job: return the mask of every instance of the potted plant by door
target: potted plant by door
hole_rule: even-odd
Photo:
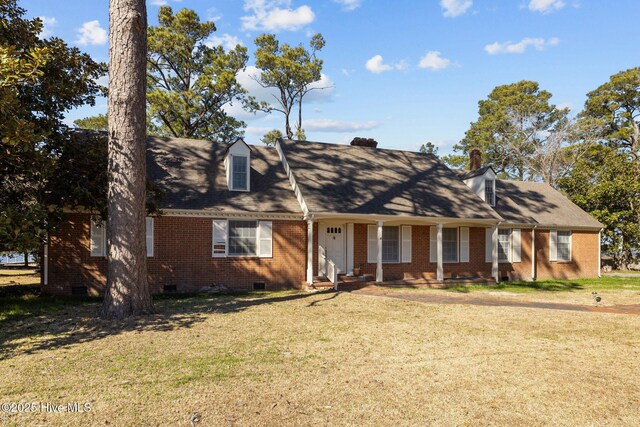
[[[358,277],[361,276],[362,273],[360,265],[354,267],[352,272],[354,277]]]

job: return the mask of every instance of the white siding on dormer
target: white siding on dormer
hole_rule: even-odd
[[[251,150],[248,145],[241,140],[238,140],[229,147],[224,161],[227,183],[229,191],[250,191],[251,152]],[[235,156],[243,157],[247,158],[247,184],[245,189],[237,189],[233,188],[233,157]]]
[[[470,178],[464,180],[464,183],[475,193],[483,200],[485,200],[485,180],[489,179],[494,180],[495,184],[496,175],[490,167],[484,174]],[[495,185],[494,187],[494,195],[495,193]]]

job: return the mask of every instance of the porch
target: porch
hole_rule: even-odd
[[[499,279],[498,260],[498,223],[494,220],[479,219],[475,220],[438,218],[350,216],[332,215],[307,219],[307,286],[311,288],[330,287],[334,284],[341,286],[359,286],[363,283],[382,283],[390,285],[414,286],[445,286],[450,283],[495,283]]]
[[[456,278],[452,277],[441,280],[424,278],[411,278],[379,282],[375,281],[375,277],[371,275],[365,275],[357,277],[349,276],[345,274],[339,275],[335,284],[329,280],[326,276],[315,276],[312,285],[308,286],[307,290],[324,290],[335,289],[341,291],[347,291],[359,289],[373,285],[385,287],[408,287],[431,288],[442,288],[455,285],[478,284],[495,284],[495,280],[479,277],[466,277]]]

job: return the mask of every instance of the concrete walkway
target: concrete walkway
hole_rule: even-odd
[[[438,304],[453,304],[487,306],[496,306],[559,310],[600,313],[625,314],[629,314],[640,315],[640,304],[632,305],[617,305],[609,306],[581,305],[562,303],[509,300],[478,294],[458,295],[426,293],[414,290],[404,290],[387,288],[376,286],[369,286],[349,291],[354,294],[392,298],[423,303]]]

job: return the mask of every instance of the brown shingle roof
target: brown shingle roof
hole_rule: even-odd
[[[434,156],[411,152],[302,141],[283,140],[281,145],[310,211],[316,213],[370,214],[483,219],[499,219],[498,215],[459,180],[455,174]]]
[[[544,183],[503,180],[496,180],[496,203],[495,210],[508,222],[527,224],[536,224],[553,227],[572,227],[601,228],[603,224],[600,223],[558,191]]]
[[[229,191],[227,186],[224,159],[226,144],[203,140],[172,138],[149,137],[147,145],[147,167],[149,179],[157,183],[164,192],[161,208],[168,209],[206,210],[217,212],[241,212],[302,213],[275,148],[260,146],[252,146],[251,159],[250,192]]]

